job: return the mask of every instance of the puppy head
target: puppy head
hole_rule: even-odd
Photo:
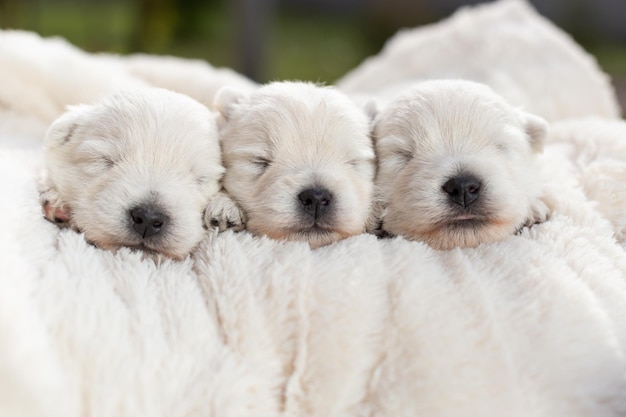
[[[377,118],[374,133],[379,161],[379,169],[376,182],[377,194],[386,206],[383,221],[383,229],[391,233],[426,242],[436,248],[473,247],[485,242],[498,241],[513,233],[528,217],[540,193],[539,179],[534,164],[537,153],[541,151],[547,128],[547,123],[538,117],[523,112],[510,106],[486,86],[467,81],[440,80],[422,83],[395,99]]]
[[[71,226],[83,232],[88,240],[101,248],[114,249],[124,246],[161,254],[173,258],[183,258],[203,237],[202,213],[210,197],[219,190],[219,180],[223,173],[214,115],[206,107],[183,95],[160,89],[147,88],[117,94],[96,104],[73,107],[51,125],[45,138],[48,194],[55,196],[55,201],[43,206],[47,212],[52,204],[64,216]]]
[[[240,94],[226,87],[217,94],[215,106],[221,114],[220,133],[225,168],[224,187],[241,206],[247,217],[247,228],[253,233],[265,235],[277,239],[308,241],[312,247],[321,246],[364,231],[372,192],[375,167],[373,146],[369,134],[369,119],[352,101],[334,89],[301,82],[275,82],[262,87],[250,94]]]

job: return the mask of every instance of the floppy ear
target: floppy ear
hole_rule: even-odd
[[[227,121],[231,118],[233,109],[246,95],[243,91],[229,86],[225,86],[217,91],[213,101],[213,108],[220,113],[220,119]]]
[[[532,149],[536,152],[541,152],[548,133],[548,125],[547,121],[540,117],[532,114],[521,111],[522,122],[526,133],[529,139]]]
[[[44,140],[44,144],[46,148],[54,148],[62,146],[70,142],[74,135],[76,129],[82,120],[89,106],[85,105],[79,105],[77,106],[70,106],[66,113],[65,113],[54,121],[46,133]]]

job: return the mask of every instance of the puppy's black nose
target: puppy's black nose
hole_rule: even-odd
[[[301,204],[302,210],[307,214],[317,219],[321,218],[328,213],[332,203],[332,195],[327,189],[319,188],[312,188],[304,190],[298,194],[298,198]]]
[[[151,205],[146,205],[142,206],[138,206],[133,208],[128,212],[132,221],[132,226],[135,232],[143,238],[147,238],[159,234],[165,227],[168,220],[167,216]]]
[[[475,202],[479,198],[481,186],[481,183],[479,179],[470,175],[464,175],[462,176],[454,177],[445,182],[442,188],[453,202],[465,208]]]

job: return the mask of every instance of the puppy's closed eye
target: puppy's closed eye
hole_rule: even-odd
[[[259,170],[264,171],[271,165],[271,161],[268,159],[264,157],[256,157],[251,160],[251,161]]]
[[[121,158],[121,155],[116,147],[111,145],[112,141],[100,139],[95,139],[91,140],[88,140],[79,145],[78,149],[76,151],[77,159],[84,163],[100,168],[110,168],[116,165]]]
[[[400,161],[407,162],[411,160],[414,156],[413,152],[410,151],[405,149],[397,149],[393,151],[393,153],[392,157],[393,157]]]
[[[369,160],[361,159],[354,159],[349,161],[348,160],[348,164],[355,168],[360,168],[361,166],[370,162]]]
[[[400,137],[392,135],[380,140],[378,147],[380,153],[379,157],[389,161],[393,161],[397,165],[403,166],[415,157],[415,152],[412,146],[404,139]]]
[[[362,158],[350,160],[347,164],[357,172],[365,174],[369,173],[375,165],[374,158]]]
[[[196,177],[195,181],[198,186],[203,186],[209,184],[213,184],[211,183],[215,180],[211,177],[207,176],[198,176],[200,177]]]
[[[414,157],[414,153],[407,149],[401,148],[392,148],[387,150],[385,153],[381,153],[380,157],[385,158],[380,163],[392,168],[398,172],[406,167],[409,163]]]
[[[503,142],[498,142],[494,145],[497,152],[502,155],[508,155],[511,151],[510,147],[505,143]]]
[[[106,167],[109,168],[113,167],[114,166],[116,162],[115,161],[112,157],[105,155],[104,155],[100,157],[101,162],[103,162]]]
[[[92,154],[82,155],[82,156],[76,161],[82,165],[85,172],[96,175],[102,174],[107,171],[114,167],[118,161],[114,157],[110,155],[96,154]]]

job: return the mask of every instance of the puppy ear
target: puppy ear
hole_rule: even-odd
[[[532,149],[536,152],[540,152],[543,150],[543,146],[548,134],[548,124],[546,120],[536,115],[521,111],[522,122],[526,133],[528,136]]]
[[[74,135],[75,130],[79,125],[88,106],[84,105],[80,105],[78,106],[72,106],[68,107],[68,111],[54,121],[47,131],[44,139],[44,143],[47,148],[54,148],[62,146],[70,142]]]
[[[232,115],[232,112],[235,105],[241,102],[246,95],[243,91],[229,86],[225,86],[217,91],[213,101],[213,108],[220,113],[222,120],[228,121]]]

